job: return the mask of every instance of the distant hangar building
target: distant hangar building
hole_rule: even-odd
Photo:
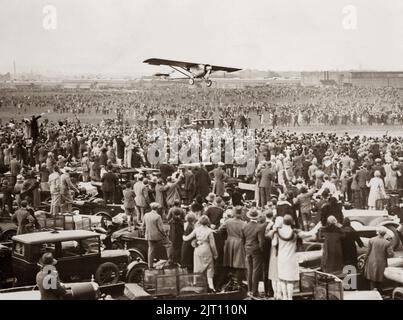
[[[395,71],[391,72],[385,71],[381,72],[373,71],[323,71],[319,72],[301,72],[301,85],[306,86],[323,86],[330,85],[351,86],[374,87],[391,87],[403,89],[403,71]]]

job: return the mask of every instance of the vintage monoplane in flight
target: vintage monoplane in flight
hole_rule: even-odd
[[[189,79],[189,84],[193,85],[195,83],[195,79],[200,79],[206,83],[207,87],[211,87],[212,82],[209,78],[212,73],[217,71],[232,72],[238,71],[243,69],[205,64],[195,63],[180,61],[169,60],[156,58],[151,58],[142,62],[152,65],[162,65],[171,67],[175,71],[179,72],[185,76]]]

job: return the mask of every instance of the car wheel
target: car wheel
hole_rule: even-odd
[[[366,255],[367,254],[364,254],[360,255],[357,259],[357,267],[359,272],[364,272],[365,263]]]
[[[385,227],[391,231],[394,235],[392,239],[391,240],[392,247],[395,251],[396,250],[399,248],[400,244],[400,237],[398,232],[394,226],[390,225],[386,225]]]
[[[127,283],[142,283],[143,280],[144,270],[148,268],[148,266],[147,264],[143,262],[140,262],[134,266],[133,267],[128,274],[127,279]]]
[[[403,287],[398,287],[394,289],[392,293],[392,299],[395,300],[403,300]]]
[[[108,262],[101,264],[98,268],[95,274],[95,280],[99,285],[114,284],[118,282],[119,278],[119,269],[117,265],[111,262]]]
[[[9,231],[5,231],[2,236],[2,241],[7,242],[8,242],[12,241],[12,237],[16,235],[16,230],[7,230]]]

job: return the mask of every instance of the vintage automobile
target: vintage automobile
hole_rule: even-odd
[[[160,269],[156,268],[154,269],[144,269],[142,280],[140,283],[134,283],[126,284],[126,289],[125,296],[131,300],[151,300],[155,299],[170,300],[239,300],[246,298],[247,294],[247,286],[241,283],[238,283],[232,279],[224,286],[222,291],[216,293],[209,290],[206,273],[188,273],[185,269],[177,268]],[[162,261],[161,267],[164,263]]]
[[[384,272],[384,276],[386,280],[385,282],[387,282],[391,283],[393,287],[392,298],[394,300],[403,300],[403,267],[401,266],[399,267],[388,265]]]
[[[56,229],[61,230],[94,230],[97,228],[106,228],[106,223],[105,219],[101,216],[79,214],[75,214],[65,213],[60,215],[54,216],[47,212],[42,211],[38,211],[34,213],[42,232]]]
[[[67,300],[101,300],[99,299],[109,300],[113,297],[123,297],[125,285],[122,281],[115,284],[111,284],[100,286],[96,282],[92,281],[90,282],[68,283],[63,283],[63,285],[66,289],[67,295],[62,299]],[[15,287],[0,290],[0,301],[9,300],[41,300],[41,295],[37,285],[33,286]]]
[[[0,267],[1,265],[0,272],[0,288],[5,287],[11,286],[14,280],[8,276],[12,274],[12,270],[11,259],[12,255],[11,244],[10,242],[7,243],[0,243]]]
[[[132,231],[129,231],[129,228],[123,228],[113,233],[111,237],[112,247],[116,249],[121,249],[125,248],[130,250],[133,258],[139,258],[143,261],[147,262],[148,248],[148,243],[145,239],[143,233],[144,233],[142,229],[138,228]],[[157,248],[156,255],[156,259],[167,259],[167,255],[166,248],[161,245],[161,247]],[[165,230],[168,226],[164,226]]]
[[[73,202],[72,210],[77,211],[81,214],[88,215],[93,215],[100,216],[107,220],[111,221],[113,217],[120,213],[124,212],[123,206],[120,204],[105,204],[104,200],[100,198],[92,197],[86,197],[79,199],[75,199]]]
[[[374,232],[378,226],[385,226],[388,230],[388,235],[392,241],[392,245],[395,250],[398,249],[401,243],[401,234],[398,230],[400,229],[400,219],[396,216],[389,215],[387,211],[381,210],[369,210],[354,209],[350,210],[343,210],[344,217],[348,217],[350,219],[352,227],[354,227],[360,234],[360,236],[369,238],[370,236],[375,236]]]
[[[348,217],[350,219],[352,227],[356,230],[361,238],[370,238],[376,236],[376,231],[378,226],[385,226],[388,230],[388,238],[392,241],[392,245],[395,251],[400,247],[402,236],[400,232],[400,219],[396,216],[390,215],[386,212],[382,210],[365,210],[357,209],[345,210],[344,208],[343,213],[344,217]],[[322,244],[319,236],[319,239],[313,241],[309,239],[304,242],[305,251],[321,250]]]
[[[300,269],[300,279],[298,288],[294,294],[295,299],[331,300],[383,300],[379,292],[375,290],[357,290],[357,288],[353,289],[348,286],[349,282],[332,274],[331,274],[309,269]],[[347,286],[349,290],[345,290]]]
[[[146,265],[140,261],[133,261],[129,251],[127,250],[102,250],[100,235],[92,231],[80,230],[61,230],[63,231],[40,232],[19,235],[12,237],[12,253],[11,260],[13,277],[15,277],[18,285],[31,285],[35,283],[35,276],[39,269],[38,262],[41,256],[45,252],[52,252],[54,256],[58,261],[57,268],[62,281],[67,282],[72,282],[88,280],[94,277],[95,281],[100,285],[116,283],[121,279],[125,279],[131,273],[133,269],[146,267]]]
[[[352,225],[359,235],[365,246],[361,248],[357,246],[358,258],[358,268],[361,272],[364,265],[365,256],[367,249],[367,244],[370,238],[376,236],[376,231],[378,226],[384,226],[388,229],[387,236],[392,243],[394,250],[398,250],[401,245],[401,236],[399,231],[400,221],[398,217],[389,215],[386,212],[378,210],[365,210],[354,209],[350,210],[343,210],[344,217],[349,217]],[[297,254],[300,265],[307,268],[319,268],[321,264],[323,240],[320,235],[317,237],[304,239],[302,247]],[[319,230],[320,224],[318,224],[315,228]]]
[[[123,168],[118,171],[118,175],[120,183],[124,183],[128,181],[133,181],[135,180],[135,176],[136,174],[153,175],[157,176],[160,172],[160,170],[159,169],[142,167],[140,168]]]

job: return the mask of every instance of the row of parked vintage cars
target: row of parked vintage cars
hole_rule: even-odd
[[[144,282],[144,273],[147,268],[147,242],[142,236],[142,229],[131,232],[124,228],[112,233],[113,229],[112,217],[122,211],[115,207],[113,211],[104,210],[99,214],[90,214],[86,215],[74,214],[68,214],[61,216],[56,219],[49,217],[44,213],[38,219],[45,231],[15,236],[11,233],[0,244],[0,288],[28,286],[35,284],[35,276],[39,270],[38,261],[43,253],[49,251],[53,253],[58,262],[57,267],[62,281],[66,283],[74,283],[92,280],[102,287],[119,284],[123,282],[132,286]],[[344,211],[344,215],[350,218],[353,225],[363,238],[368,238],[375,235],[376,227],[380,225],[386,226],[395,251],[399,252],[401,245],[400,221],[397,216],[393,216],[382,210],[361,210],[353,209]],[[305,251],[299,253],[300,265],[314,270],[319,267],[322,253],[320,241],[315,240],[304,242]],[[392,269],[388,269],[389,278],[398,283],[403,283],[403,260],[398,254],[390,263]],[[12,230],[12,222],[3,222],[0,226],[7,226],[7,230]],[[109,234],[106,235],[102,228],[109,228]],[[161,257],[163,257],[165,249],[161,247]],[[365,247],[359,251],[365,255]],[[105,245],[108,239],[110,245]],[[399,295],[398,289],[395,296]]]

